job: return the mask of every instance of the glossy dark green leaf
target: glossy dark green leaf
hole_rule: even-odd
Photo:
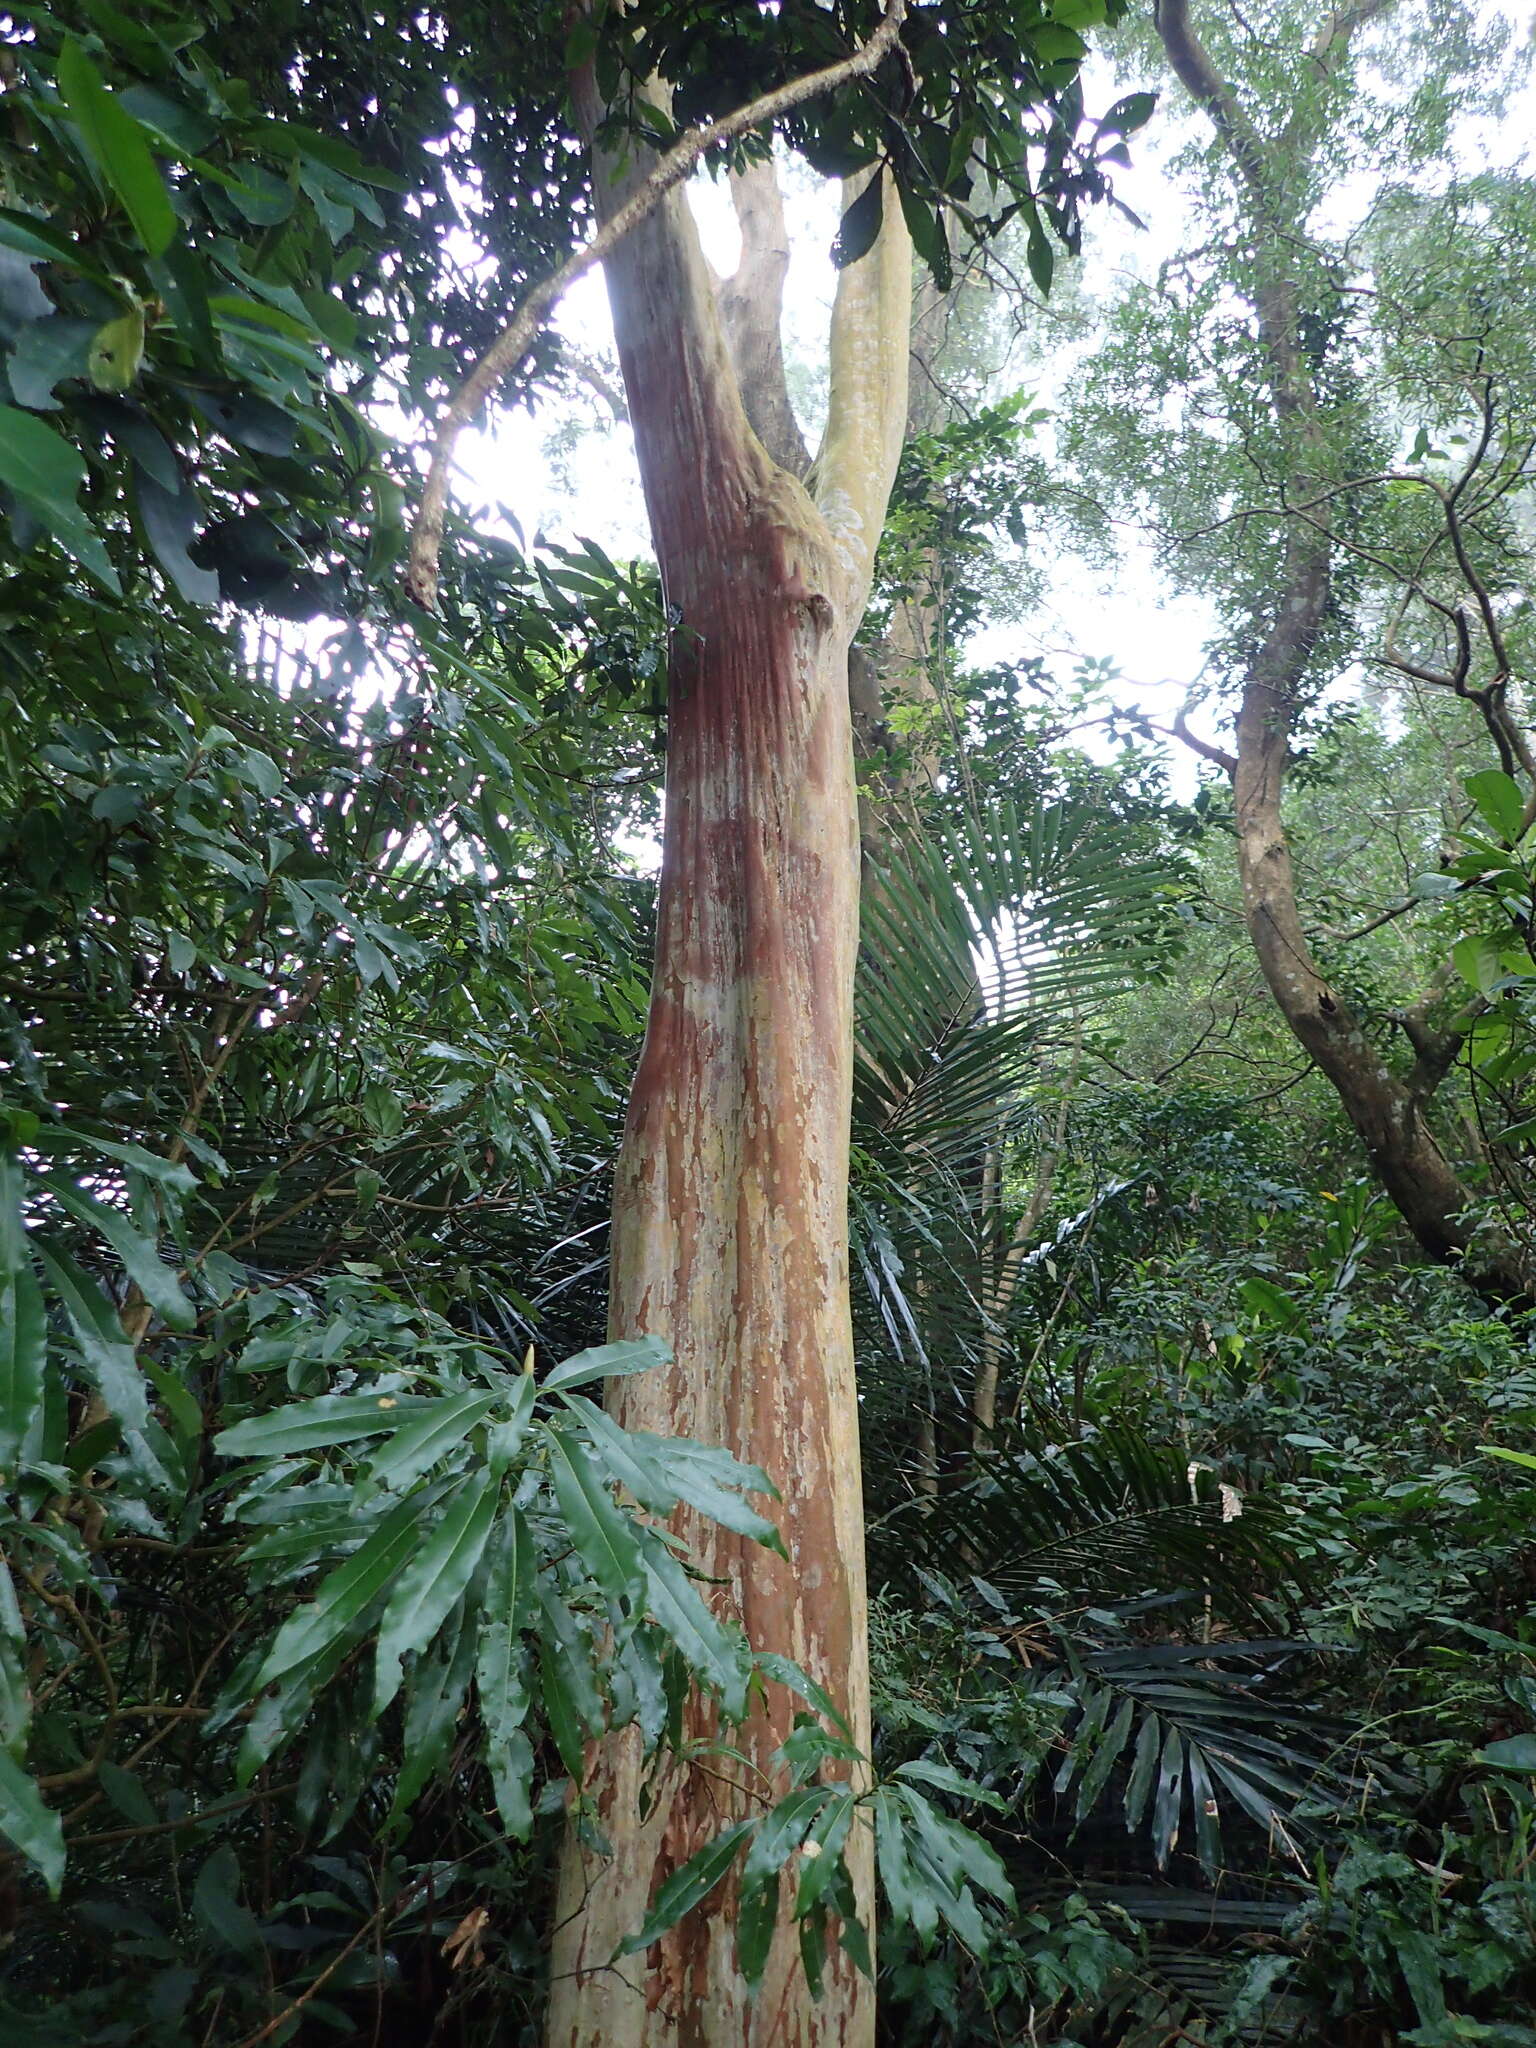
[[[420,1506],[413,1497],[397,1504],[358,1551],[323,1580],[312,1601],[306,1602],[281,1626],[252,1684],[258,1691],[328,1649],[338,1637],[356,1628],[381,1593],[392,1584],[420,1541]]]
[[[742,1882],[744,1887],[778,1872],[787,1860],[799,1847],[831,1795],[831,1788],[825,1784],[796,1788],[777,1802],[760,1821],[743,1863]]]
[[[613,1599],[637,1598],[643,1592],[644,1582],[639,1549],[634,1529],[617,1508],[605,1482],[581,1446],[558,1429],[546,1428],[544,1433],[549,1449],[551,1475],[556,1498],[578,1555],[599,1586]]]
[[[756,1997],[765,1972],[778,1922],[780,1903],[780,1881],[776,1873],[750,1882],[743,1876],[735,1917],[736,1951],[737,1966],[751,1996]]]
[[[803,1843],[793,1909],[796,1917],[803,1919],[825,1896],[836,1882],[839,1861],[851,1828],[856,1808],[856,1794],[847,1787],[828,1788],[828,1796],[815,1817]]]
[[[548,1392],[575,1387],[606,1378],[630,1375],[669,1363],[672,1356],[671,1346],[660,1338],[648,1336],[640,1338],[620,1340],[573,1355],[551,1370],[541,1382],[542,1391]]]
[[[430,1654],[417,1660],[411,1673],[404,1717],[402,1761],[392,1800],[388,1826],[397,1828],[423,1789],[441,1772],[455,1738],[474,1669],[476,1634],[473,1617],[467,1610],[473,1603],[471,1596],[456,1619],[449,1618],[441,1639]]]
[[[460,1445],[497,1405],[498,1395],[465,1393],[442,1397],[414,1414],[370,1460],[369,1472],[375,1481],[396,1491],[409,1487],[436,1462]]]
[[[65,1852],[60,1814],[47,1806],[32,1779],[7,1749],[0,1749],[0,1833],[42,1875],[51,1897],[58,1898],[65,1867]]]
[[[842,269],[861,259],[873,246],[880,233],[884,215],[884,178],[878,171],[843,212],[832,246],[832,259],[835,267]]]
[[[61,1252],[56,1255],[40,1244],[37,1249],[44,1276],[66,1315],[80,1349],[86,1372],[113,1416],[129,1430],[142,1433],[149,1416],[147,1390],[134,1347],[127,1341],[116,1309],[95,1283]]]
[[[874,1803],[876,1851],[881,1885],[893,1919],[899,1924],[910,1925],[925,1948],[937,1930],[939,1912],[936,1894],[925,1876],[914,1864],[908,1849],[909,1811],[899,1794],[883,1786],[876,1791]]]
[[[665,1439],[642,1432],[631,1432],[630,1442],[642,1450],[649,1464],[671,1492],[709,1518],[787,1558],[781,1535],[773,1522],[749,1506],[742,1497],[742,1489],[776,1493],[767,1476],[757,1468],[741,1464],[727,1452],[682,1439]]]
[[[65,41],[58,59],[58,88],[89,155],[117,195],[142,245],[152,258],[162,256],[176,236],[176,215],[141,124],[121,105],[81,46],[73,40]]]
[[[285,1457],[401,1430],[408,1423],[421,1419],[423,1409],[437,1406],[420,1398],[390,1392],[318,1396],[306,1401],[286,1403],[265,1414],[250,1417],[221,1431],[214,1439],[214,1450],[227,1457]]]
[[[212,606],[219,601],[219,579],[215,571],[198,566],[188,552],[197,532],[201,509],[196,492],[182,479],[174,490],[168,490],[154,476],[135,466],[135,499],[140,522],[152,554],[182,599],[189,604]]]
[[[1170,1727],[1165,1734],[1153,1802],[1152,1820],[1154,1852],[1160,1869],[1166,1866],[1167,1860],[1178,1840],[1185,1785],[1183,1740],[1178,1729]]]
[[[744,1643],[715,1617],[675,1556],[652,1534],[641,1539],[642,1565],[646,1576],[648,1605],[653,1616],[701,1681],[719,1692],[727,1713],[739,1717],[745,1706],[750,1667]]]
[[[463,1594],[483,1552],[500,1500],[500,1485],[483,1475],[461,1481],[436,1528],[413,1554],[396,1579],[379,1626],[372,1711],[376,1718],[394,1697],[400,1686],[404,1656],[423,1651]]]
[[[46,1348],[46,1321],[42,1294],[33,1267],[22,1217],[22,1179],[19,1164],[13,1154],[0,1153],[0,1484],[13,1484],[17,1462],[41,1406]]]
[[[718,1886],[736,1859],[741,1844],[754,1828],[753,1821],[742,1821],[732,1825],[701,1848],[662,1884],[639,1931],[622,1941],[616,1954],[621,1956],[640,1952],[677,1924]]]
[[[235,1954],[250,1958],[261,1955],[262,1948],[261,1928],[254,1915],[240,1899],[241,1874],[239,1860],[232,1845],[225,1843],[216,1848],[204,1863],[191,1889],[192,1911],[217,1944]]]
[[[156,1242],[139,1232],[122,1211],[100,1202],[53,1175],[40,1176],[40,1181],[71,1216],[107,1241],[121,1262],[127,1275],[149,1304],[172,1329],[187,1331],[196,1326],[196,1310],[179,1285],[175,1269],[160,1258]]]
[[[54,396],[55,386],[68,379],[85,379],[89,370],[91,347],[99,328],[96,322],[56,314],[29,323],[19,334],[6,365],[12,394],[18,406],[34,411],[60,411],[62,402]]]

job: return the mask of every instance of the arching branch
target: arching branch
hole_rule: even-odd
[[[669,149],[618,209],[605,220],[589,242],[534,289],[452,398],[438,427],[426,482],[412,536],[407,575],[408,592],[424,607],[434,609],[450,468],[458,438],[498,387],[524,359],[538,333],[570,286],[606,257],[666,195],[685,181],[709,150],[774,121],[796,108],[871,74],[897,42],[907,0],[889,0],[884,15],[869,39],[849,56],[762,95],[737,110],[687,134]]]

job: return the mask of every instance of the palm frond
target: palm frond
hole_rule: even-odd
[[[1017,1611],[1044,1607],[1056,1613],[1151,1594],[1187,1594],[1210,1599],[1213,1613],[1244,1626],[1270,1618],[1275,1595],[1298,1576],[1281,1513],[1261,1498],[1237,1499],[1210,1470],[1190,1463],[1186,1453],[1123,1424],[1078,1442],[1051,1444],[1020,1428],[1001,1433],[990,1450],[976,1456],[965,1476],[936,1494],[904,1502],[871,1531],[872,1558],[894,1583],[909,1583],[920,1568],[966,1579],[987,1590],[979,1596]]]

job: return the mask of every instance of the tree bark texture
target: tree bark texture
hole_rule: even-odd
[[[807,485],[773,460],[750,425],[686,199],[672,194],[608,261],[610,295],[652,531],[673,616],[665,819],[655,968],[648,1027],[615,1176],[610,1336],[661,1335],[674,1346],[672,1369],[614,1383],[612,1409],[624,1425],[718,1444],[768,1471],[783,1490],[778,1517],[789,1561],[686,1513],[677,1525],[756,1647],[786,1653],[829,1690],[867,1753],[869,1728],[863,1529],[849,1298],[846,1208],[859,850],[846,670],[901,438],[910,257],[898,229],[842,275],[832,327],[832,418]],[[643,1759],[633,1731],[593,1747],[584,1791],[614,1853],[604,1860],[569,1836],[561,1875],[548,2038],[554,2048],[867,2048],[874,2038],[872,1989],[834,1948],[820,2004],[809,1996],[792,1924],[781,1923],[758,1999],[750,2001],[733,1959],[735,1891],[728,1883],[643,1956],[613,1961],[667,1875],[775,1788],[771,1755],[791,1729],[796,1702],[778,1686],[736,1739],[753,1769],[714,1758],[669,1763],[641,1814]],[[863,1919],[873,1918],[872,1842],[865,1828],[847,1850]],[[696,1702],[687,1734],[706,1742],[716,1733],[711,1709]],[[620,203],[625,186],[597,166],[599,207]]]

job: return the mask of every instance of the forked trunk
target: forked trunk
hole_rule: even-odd
[[[720,1445],[769,1472],[784,1496],[776,1512],[789,1560],[686,1514],[676,1523],[756,1648],[787,1654],[830,1693],[866,1754],[869,1730],[863,1537],[846,1220],[859,855],[846,658],[864,603],[902,421],[910,254],[898,226],[841,275],[832,328],[830,424],[808,488],[769,456],[748,420],[685,199],[672,194],[609,259],[609,284],[647,505],[672,617],[666,804],[655,966],[648,1026],[615,1181],[610,1334],[664,1336],[675,1350],[671,1370],[613,1383],[613,1410],[623,1425]],[[735,1888],[728,1882],[642,1956],[614,1959],[668,1875],[732,1822],[786,1789],[770,1759],[792,1727],[796,1701],[779,1686],[733,1740],[749,1761],[679,1757],[648,1779],[634,1731],[591,1749],[584,1791],[613,1853],[600,1858],[567,1836],[552,1957],[550,2048],[870,2048],[873,1993],[841,1949],[830,1946],[822,1998],[813,2001],[786,1916],[755,2001],[735,1965]],[[872,1922],[873,1843],[866,1825],[846,1845],[861,1919]],[[707,1742],[715,1732],[710,1708],[695,1701],[687,1734]],[[600,208],[623,197],[598,169]]]

